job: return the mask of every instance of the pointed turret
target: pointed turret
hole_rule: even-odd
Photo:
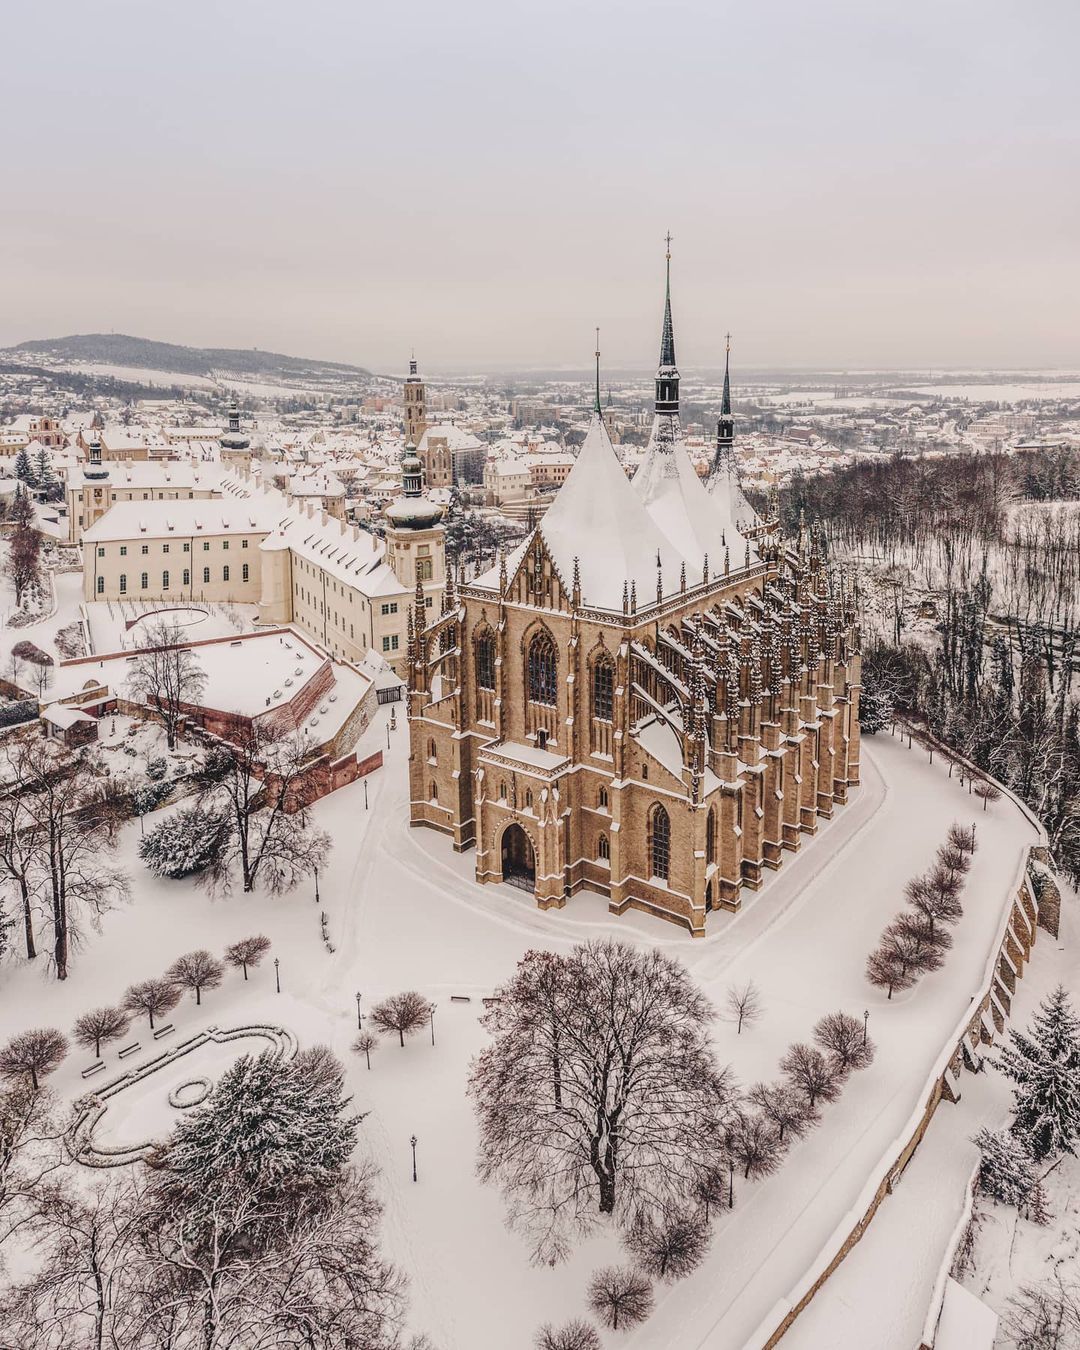
[[[713,466],[714,470],[719,467],[721,461],[733,454],[734,430],[734,421],[731,408],[730,379],[730,346],[731,334],[727,333],[725,340],[725,367],[721,408],[717,426],[716,453]]]
[[[670,270],[671,256],[671,233],[666,236],[666,276],[665,301],[659,362],[655,383],[655,411],[657,415],[679,416],[679,374],[676,364],[671,305]]]

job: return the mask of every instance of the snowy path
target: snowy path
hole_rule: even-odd
[[[979,1153],[970,1140],[984,1126],[997,1130],[1005,1123],[1012,1100],[1009,1081],[989,1069],[980,1075],[963,1074],[961,1103],[941,1106],[895,1192],[887,1198],[866,1234],[783,1339],[785,1350],[839,1350],[878,1344],[882,1326],[889,1328],[887,1346],[910,1350],[919,1343],[938,1272],[961,1211],[965,1189]],[[1034,961],[1017,989],[1012,1024],[1026,1027],[1042,998],[1058,983],[1077,988],[1076,918],[1070,907],[1063,907],[1060,940],[1039,930]]]
[[[154,882],[136,859],[138,825],[126,829],[123,850],[136,884],[133,904],[105,918],[102,934],[90,932],[65,987],[24,965],[0,969],[0,1018],[7,1032],[28,1024],[69,1026],[78,1011],[117,998],[130,981],[157,973],[181,952],[203,945],[214,950],[254,930],[267,933],[281,962],[283,994],[275,995],[272,967],[264,966],[247,985],[233,975],[197,1009],[185,1001],[174,1019],[183,1032],[262,1019],[287,1024],[303,1044],[328,1041],[349,1064],[350,1087],[365,1117],[361,1141],[382,1171],[387,1249],[412,1278],[412,1325],[429,1332],[441,1350],[498,1350],[527,1346],[538,1323],[583,1314],[585,1285],[597,1265],[620,1259],[616,1241],[604,1234],[581,1245],[572,1261],[555,1270],[530,1268],[523,1245],[505,1230],[500,1197],[474,1180],[474,1123],[465,1090],[468,1061],[484,1044],[479,999],[503,980],[530,946],[558,948],[600,933],[662,946],[685,961],[718,1004],[729,985],[752,977],[764,994],[765,1018],[739,1038],[728,1023],[716,1024],[717,1049],[746,1083],[776,1074],[778,1057],[827,1010],[869,1011],[879,1058],[825,1113],[821,1127],[792,1151],[779,1174],[762,1184],[737,1186],[735,1210],[717,1225],[709,1257],[699,1272],[673,1289],[661,1288],[651,1320],[620,1343],[634,1350],[735,1350],[798,1282],[861,1190],[867,1175],[909,1116],[945,1036],[959,1019],[981,974],[1023,848],[1035,831],[1007,800],[976,816],[965,790],[889,736],[867,744],[864,787],[736,916],[714,915],[709,937],[698,942],[641,914],[612,918],[602,897],[581,893],[560,912],[542,913],[520,890],[472,883],[473,855],[454,855],[446,839],[406,825],[405,726],[399,721],[385,768],[368,778],[369,811],[361,781],[318,803],[315,814],[335,838],[335,852],[320,886],[336,954],[324,950],[311,886],[284,900],[238,895],[212,902],[191,884]],[[864,957],[900,903],[903,883],[928,863],[952,819],[978,820],[980,847],[968,885],[968,906],[946,969],[890,1003],[872,993],[863,976]],[[417,986],[437,1002],[434,1048],[425,1032],[403,1048],[386,1041],[373,1053],[371,1073],[349,1049],[356,1034],[356,991],[367,1009],[383,994]],[[85,1057],[75,1053],[53,1080],[59,1091],[77,1096]],[[363,750],[386,746],[385,709]],[[409,1138],[418,1137],[419,1183],[412,1184]]]

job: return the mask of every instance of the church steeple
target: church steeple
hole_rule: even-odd
[[[599,328],[596,328],[595,370],[595,379],[594,412],[602,418],[603,414],[602,411],[600,391],[600,361],[599,338]]]
[[[726,336],[725,359],[725,368],[721,408],[717,426],[717,438],[714,468],[718,468],[725,461],[729,461],[732,455],[734,438],[734,421],[731,408],[729,362],[730,364],[730,332]]]
[[[660,414],[677,415],[679,411],[679,374],[675,362],[675,348],[671,310],[671,299],[670,288],[671,236],[669,232],[666,237],[666,280],[665,303],[659,362],[655,383],[655,413]]]

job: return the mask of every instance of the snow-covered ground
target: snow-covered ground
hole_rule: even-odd
[[[583,1314],[585,1285],[596,1266],[619,1256],[611,1236],[590,1239],[562,1268],[530,1268],[523,1244],[504,1230],[501,1198],[474,1180],[474,1123],[465,1090],[468,1061],[484,1043],[479,1000],[509,974],[529,947],[559,948],[604,934],[661,946],[682,958],[719,1005],[729,985],[753,978],[763,994],[765,1017],[740,1037],[727,1022],[716,1025],[717,1049],[747,1083],[776,1075],[779,1055],[826,1011],[869,1012],[878,1058],[824,1114],[822,1126],[792,1150],[780,1172],[764,1183],[737,1185],[735,1210],[717,1223],[709,1257],[699,1272],[674,1288],[661,1287],[654,1316],[622,1342],[636,1350],[740,1347],[807,1271],[920,1099],[928,1073],[965,1008],[984,968],[1020,857],[1036,831],[1006,799],[979,815],[958,783],[889,736],[867,741],[862,790],[736,916],[713,915],[709,937],[698,942],[643,915],[609,916],[602,896],[581,893],[562,912],[544,914],[518,889],[474,885],[471,855],[454,855],[443,837],[407,827],[404,719],[388,734],[384,708],[360,752],[392,742],[385,768],[364,780],[330,795],[314,811],[336,843],[317,906],[312,885],[279,901],[259,895],[209,899],[192,884],[156,881],[137,861],[138,823],[127,826],[121,848],[134,880],[132,902],[87,935],[68,982],[58,986],[43,970],[9,964],[0,978],[0,1013],[7,1033],[31,1024],[67,1027],[81,1010],[118,999],[128,983],[160,973],[180,953],[203,945],[215,951],[251,932],[266,932],[274,951],[248,984],[235,972],[197,1008],[188,998],[172,1017],[179,1035],[260,1021],[289,1027],[303,1045],[325,1040],[349,1063],[350,1086],[365,1117],[361,1141],[382,1168],[387,1248],[412,1279],[412,1321],[445,1350],[474,1350],[527,1344],[538,1322]],[[978,820],[980,845],[966,891],[967,909],[945,969],[889,1003],[866,984],[862,964],[885,923],[900,906],[903,882],[926,866],[953,819]],[[383,994],[417,986],[436,1002],[434,1048],[426,1032],[405,1046],[381,1043],[369,1072],[349,1048],[356,1031],[356,993],[366,1009]],[[127,1143],[165,1128],[164,1084],[145,1115],[116,1126]],[[79,1096],[87,1056],[75,1052],[51,1081],[64,1095]],[[418,1136],[419,1183],[412,1185],[409,1138]],[[319,909],[327,911],[334,955],[320,939]],[[273,955],[279,957],[282,994],[275,994]],[[106,1052],[110,1078],[117,1069],[115,1048]]]

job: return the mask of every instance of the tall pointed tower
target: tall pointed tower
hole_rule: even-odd
[[[659,363],[655,381],[655,412],[658,418],[662,416],[677,419],[679,412],[679,374],[676,364],[671,305],[670,271],[671,255],[671,236],[669,232],[665,238],[666,248],[666,278],[665,301]]]
[[[730,382],[729,364],[730,360],[730,333],[726,334],[725,365],[721,408],[717,425],[717,433],[716,450],[712,467],[714,471],[719,468],[722,462],[732,460],[734,451],[734,421],[731,409]]]
[[[426,414],[426,396],[424,383],[418,373],[416,357],[410,357],[409,372],[404,387],[405,440],[415,446],[419,446],[423,435],[427,427]]]

